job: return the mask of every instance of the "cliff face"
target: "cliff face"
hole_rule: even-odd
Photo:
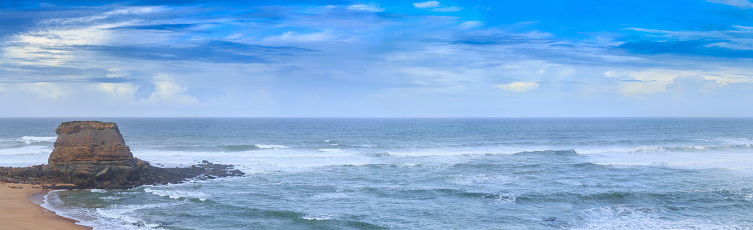
[[[110,166],[110,167],[123,166],[130,166],[134,158],[118,129],[117,124],[110,122],[84,121],[63,122],[55,131],[59,136],[54,144],[54,148],[48,160],[49,167],[62,173],[67,174],[86,176],[93,176]]]

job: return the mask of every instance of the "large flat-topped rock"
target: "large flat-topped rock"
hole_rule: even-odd
[[[54,144],[54,148],[48,160],[48,164],[51,168],[67,174],[82,175],[92,176],[109,166],[129,166],[132,162],[133,156],[125,142],[116,124],[111,122],[87,121],[72,121],[63,123],[55,130],[59,136]]]
[[[189,178],[209,179],[217,177],[236,176],[243,176],[243,172],[233,169],[232,165],[214,164],[205,161],[187,168],[160,168],[151,166],[148,162],[133,157],[115,123],[94,121],[74,121],[62,123],[55,132],[59,135],[55,143],[47,165],[38,165],[22,168],[0,167],[0,182],[42,183],[55,188],[89,188],[112,189],[125,189],[143,185],[154,184],[179,183]],[[55,184],[73,184],[73,186],[67,185],[59,186]]]

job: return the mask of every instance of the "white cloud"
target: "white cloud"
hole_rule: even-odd
[[[163,11],[167,9],[164,7],[156,7],[150,6],[148,7],[131,7],[123,8],[115,10],[108,11],[100,14],[89,16],[61,19],[53,19],[46,21],[46,23],[58,25],[60,24],[81,23],[90,23],[94,21],[101,20],[123,15],[136,15],[152,13]]]
[[[753,8],[753,3],[747,0],[708,0],[708,2],[717,3],[722,4],[729,5],[741,8]]]
[[[753,39],[740,39],[735,42],[736,43],[724,42],[713,43],[711,44],[705,46],[707,47],[718,47],[730,49],[741,50],[753,50]]]
[[[131,73],[127,71],[123,70],[119,68],[111,68],[107,70],[111,72],[107,74],[106,73],[106,77],[111,78],[120,78],[127,77],[131,76]]]
[[[225,37],[227,39],[233,40],[231,39],[237,39],[243,36],[243,34],[241,33],[234,33],[232,34],[231,34]]]
[[[43,98],[49,98],[53,100],[59,99],[67,95],[66,89],[55,84],[47,82],[39,82],[37,83],[21,84],[21,89],[25,89],[33,93],[37,94]]]
[[[479,21],[465,21],[467,22],[463,22],[460,26],[460,28],[465,29],[469,29],[478,27],[483,25],[483,23]]]
[[[273,36],[267,37],[262,40],[265,42],[317,42],[337,40],[341,40],[336,36],[328,31],[321,32],[315,33],[299,33],[291,31],[288,31],[278,36]]]
[[[86,63],[88,61],[79,61],[87,58],[82,49],[70,48],[74,46],[88,46],[144,43],[160,39],[165,40],[166,35],[160,35],[161,32],[149,32],[150,34],[139,33],[135,35],[131,31],[113,30],[113,28],[132,26],[136,26],[143,22],[139,20],[133,20],[133,17],[141,15],[164,11],[164,7],[130,7],[121,9],[102,12],[92,15],[72,18],[52,19],[43,21],[34,29],[11,36],[7,40],[0,51],[6,63],[28,65],[63,66],[72,62]]]
[[[753,27],[742,26],[738,25],[731,25],[735,29],[727,30],[703,31],[678,31],[660,30],[640,28],[626,28],[626,30],[630,30],[648,33],[652,35],[674,40],[684,41],[693,40],[720,40],[720,42],[706,45],[710,47],[715,46],[725,48],[741,50],[751,50],[751,44],[753,44]]]
[[[160,74],[153,77],[153,83],[155,86],[155,90],[146,101],[149,102],[161,102],[181,104],[195,104],[199,102],[195,97],[185,94],[184,94],[188,89],[178,84],[175,79],[165,74]]]
[[[516,92],[524,92],[536,89],[539,87],[539,84],[534,82],[512,82],[514,83],[497,85],[495,86],[497,87],[507,91]]]
[[[446,6],[448,7],[443,7],[430,9],[431,11],[438,12],[455,12],[459,11],[463,9],[462,7],[452,6]]]
[[[547,32],[533,31],[527,33],[523,35],[530,38],[533,38],[540,39],[552,37],[552,34]]]
[[[140,86],[134,85],[131,83],[101,83],[97,85],[97,89],[105,92],[110,94],[115,97],[120,98],[128,99],[133,98],[136,91]]]
[[[379,7],[379,5],[375,3],[369,3],[368,5],[366,4],[357,4],[348,6],[347,9],[352,10],[361,11],[380,12],[384,11],[385,9],[381,7]]]
[[[12,44],[4,47],[4,56],[10,59],[9,62],[28,65],[39,65],[60,66],[75,58],[74,52],[66,48],[70,46],[79,45],[99,45],[104,44],[109,37],[110,33],[107,26],[94,26],[83,28],[55,29],[41,30],[27,33],[19,34],[12,37],[8,43]]]
[[[459,11],[463,9],[462,7],[452,6],[445,6],[441,5],[441,3],[437,1],[425,1],[427,2],[423,2],[413,3],[414,7],[421,9],[427,9],[431,11],[438,12],[454,12]]]
[[[427,2],[423,2],[413,3],[414,7],[419,8],[432,8],[440,6],[440,2],[436,1],[425,1]]]

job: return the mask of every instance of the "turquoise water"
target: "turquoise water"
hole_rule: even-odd
[[[174,185],[146,186],[125,190],[82,190],[53,192],[46,197],[45,207],[97,229],[751,229],[753,225],[753,119],[511,119],[420,119],[190,118],[103,118],[98,120],[116,122],[135,156],[166,167],[185,166],[204,160],[234,165],[248,174],[243,177],[191,182]],[[21,166],[45,163],[55,139],[54,129],[63,121],[81,119],[0,119],[0,165]]]

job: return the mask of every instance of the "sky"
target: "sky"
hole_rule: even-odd
[[[142,0],[120,1],[83,0],[15,1],[0,1],[0,117],[753,117],[753,3],[749,0],[595,0],[397,1],[197,0]]]

